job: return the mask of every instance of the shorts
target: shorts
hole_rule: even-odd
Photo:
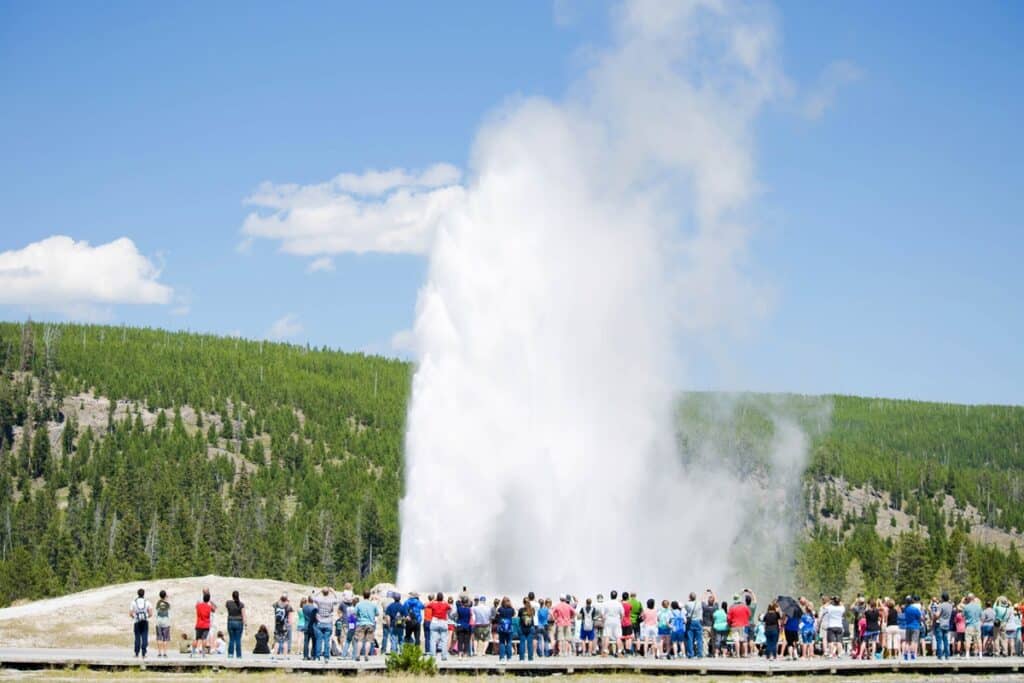
[[[626,625],[621,625],[621,637],[626,638],[633,636],[633,627],[631,623]]]
[[[195,640],[205,640],[208,638],[210,629],[209,627],[205,628],[198,628],[198,626],[195,630]]]
[[[810,645],[814,643],[815,639],[815,631],[804,631],[800,633],[801,643],[806,645]]]
[[[967,644],[969,645],[973,643],[976,644],[980,644],[980,629],[976,626],[967,626],[965,633],[965,639]]]
[[[746,627],[735,627],[730,630],[730,634],[734,642],[739,643],[743,643],[748,641]]]
[[[953,642],[962,643],[965,641],[965,632],[961,631],[953,632]]]
[[[656,640],[658,636],[658,629],[656,625],[641,625],[641,639],[646,641],[649,640]]]
[[[785,641],[788,646],[793,646],[797,644],[799,640],[799,633],[796,631],[790,631],[786,630],[784,633]]]
[[[375,626],[371,625],[357,625],[355,632],[355,640],[360,641],[372,641],[374,637]]]
[[[593,629],[589,630],[585,629],[581,629],[580,636],[580,640],[584,642],[591,642],[595,640],[595,632]]]
[[[880,633],[879,631],[866,631],[863,636],[863,640],[867,641],[871,641],[877,639]]]
[[[157,641],[162,642],[170,642],[170,626],[156,626],[156,637]]]
[[[982,637],[985,638],[991,637],[993,634],[993,625],[982,625],[980,631]]]
[[[607,624],[603,630],[604,637],[605,637],[611,640],[620,640],[623,636],[623,630],[620,624]]]
[[[573,635],[571,626],[565,625],[567,626],[556,626],[556,640],[561,641],[570,641],[573,639]]]
[[[658,626],[658,637],[666,637],[670,636],[671,632],[670,628],[666,626]]]
[[[836,643],[841,643],[843,636],[843,629],[840,627],[832,627],[827,629],[827,642],[831,644]]]
[[[685,643],[685,631],[676,631],[672,632],[670,637],[672,643]]]
[[[478,625],[474,627],[474,635],[477,640],[486,640],[490,639],[491,635],[491,624],[485,625]]]
[[[904,638],[906,643],[910,645],[917,645],[920,641],[921,632],[917,629],[907,629],[904,633]]]

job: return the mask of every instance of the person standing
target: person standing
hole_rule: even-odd
[[[941,602],[936,605],[933,609],[933,613],[935,644],[936,655],[939,660],[945,659],[948,660],[950,656],[949,638],[949,634],[953,612],[953,606],[949,598],[948,592],[943,591],[941,595]]]
[[[419,646],[421,642],[420,632],[424,605],[420,600],[418,592],[411,592],[408,599],[404,602],[405,616],[405,643],[413,643]]]
[[[203,657],[210,648],[210,644],[209,640],[211,625],[211,615],[216,612],[216,604],[212,601],[209,589],[205,588],[203,591],[201,600],[196,603],[195,610],[196,614],[195,631],[195,640],[193,643],[193,654],[198,650]]]
[[[133,621],[134,647],[134,656],[145,658],[148,650],[149,620],[153,613],[152,606],[146,598],[144,589],[138,588],[136,597],[131,603],[129,614]]]
[[[503,660],[510,661],[512,656],[512,648],[511,641],[513,629],[513,620],[517,615],[508,596],[504,596],[502,600],[495,616],[498,639],[498,648],[499,662]]]
[[[964,601],[962,609],[965,621],[965,655],[969,657],[976,653],[978,657],[982,657],[983,652],[981,636],[982,608],[979,599],[972,593],[968,593]],[[975,652],[971,652],[973,644]]]
[[[559,656],[567,656],[572,653],[572,631],[571,627],[574,617],[574,610],[568,602],[568,596],[560,596],[559,601],[552,610],[555,625],[556,645]]]
[[[330,658],[330,642],[334,618],[334,613],[339,601],[337,596],[332,588],[325,585],[313,599],[316,610],[315,642],[313,658],[314,662],[321,657],[326,664]]]
[[[743,600],[741,602],[739,594],[733,594],[732,603],[727,612],[728,623],[733,640],[736,645],[736,656],[741,657],[747,656],[750,651],[748,640],[748,627],[750,623],[751,615],[749,608]]]
[[[227,612],[228,647],[227,654],[228,658],[241,658],[241,640],[245,625],[245,605],[240,601],[239,592],[236,590],[232,592],[232,599],[225,602],[225,608]]]
[[[316,627],[318,608],[311,598],[303,597],[300,602],[299,629],[303,636],[303,660],[310,660],[316,655]]]
[[[272,608],[274,616],[274,630],[275,650],[277,655],[283,655],[290,656],[291,643],[292,639],[292,616],[295,610],[290,604],[286,593],[282,593],[278,601],[273,604]]]
[[[534,650],[533,631],[536,617],[536,613],[534,608],[528,597],[523,599],[523,607],[520,608],[518,613],[520,630],[519,647],[519,657],[520,661],[525,660],[528,653],[529,661],[533,661],[534,655]]]
[[[689,599],[684,608],[687,624],[685,647],[687,658],[703,658],[704,647],[703,640],[703,604],[698,600],[696,592],[690,592]]]
[[[167,657],[167,651],[170,638],[170,605],[167,599],[167,594],[165,590],[161,590],[159,594],[159,598],[155,606],[156,629],[158,657]]]
[[[485,596],[479,596],[473,608],[475,655],[487,655],[488,645],[491,639],[491,631],[495,610],[489,605]]]
[[[430,638],[428,642],[428,655],[435,656],[435,651],[440,650],[441,661],[447,661],[448,653],[448,622],[447,618],[448,606],[444,599],[443,593],[437,592],[432,601],[428,603],[426,610],[429,610],[430,618]]]
[[[711,588],[708,588],[705,593],[705,599],[702,605],[702,637],[704,644],[703,651],[710,657],[714,657],[715,653],[714,634],[714,615],[718,608],[718,603],[717,596]]]
[[[775,661],[777,657],[780,632],[781,614],[776,602],[771,602],[763,617],[763,623],[765,638],[765,656],[768,661]]]
[[[433,656],[432,640],[432,629],[434,594],[427,594],[426,598],[427,602],[424,606],[423,611],[423,628],[424,650],[427,654]]]
[[[841,655],[843,645],[842,641],[845,610],[845,606],[841,603],[839,596],[832,596],[830,603],[824,607],[824,618],[827,637],[828,658],[837,658]]]
[[[401,644],[404,638],[406,611],[401,599],[401,593],[396,592],[392,594],[393,601],[385,608],[385,624],[387,628],[383,633],[383,652],[385,655],[389,651],[398,652],[401,648]]]
[[[471,647],[473,614],[471,603],[468,597],[460,597],[455,609],[455,614],[458,658],[463,659],[469,656]]]
[[[604,618],[604,648],[606,652],[614,657],[618,657],[622,653],[623,625],[625,610],[622,602],[617,599],[617,592],[612,590],[603,612]]]
[[[356,631],[355,635],[356,645],[353,660],[357,662],[361,655],[364,661],[368,661],[368,658],[372,651],[375,635],[377,618],[380,613],[380,609],[376,602],[370,600],[370,591],[365,590],[361,599],[356,606]]]

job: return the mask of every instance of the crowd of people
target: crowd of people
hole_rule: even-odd
[[[348,583],[339,593],[327,586],[302,597],[294,607],[285,593],[272,605],[273,625],[261,624],[255,632],[252,653],[289,657],[301,638],[301,658],[326,662],[335,657],[367,660],[411,644],[442,660],[495,654],[500,660],[577,656],[674,658],[753,657],[798,659],[835,658],[914,660],[918,657],[1020,656],[1024,602],[1015,605],[1004,596],[985,602],[970,593],[956,601],[944,592],[925,603],[918,596],[866,598],[860,595],[847,606],[839,597],[820,595],[817,606],[808,598],[779,596],[761,610],[755,593],[747,588],[722,601],[711,588],[682,600],[640,598],[635,591],[613,591],[580,600],[568,593],[552,600],[529,593],[516,603],[509,597],[472,596],[465,588],[455,595],[388,592],[384,595],[357,594]],[[249,615],[237,591],[225,602],[226,630],[213,631],[212,624],[218,608],[207,588],[194,606],[194,634],[181,633],[178,653],[196,656],[219,654],[241,659],[243,635],[249,626]],[[147,657],[150,622],[154,620],[158,657],[167,657],[171,636],[171,605],[164,590],[154,605],[140,588],[131,605],[136,657]]]

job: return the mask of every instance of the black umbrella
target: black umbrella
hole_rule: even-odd
[[[779,596],[777,602],[781,613],[785,615],[789,618],[797,619],[801,618],[802,610],[798,602],[792,596]]]

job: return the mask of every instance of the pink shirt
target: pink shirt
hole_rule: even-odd
[[[572,608],[568,603],[561,601],[556,604],[552,610],[554,617],[556,626],[566,627],[571,625],[574,613]]]
[[[641,619],[644,625],[649,626],[657,626],[657,610],[653,609],[645,609],[641,613]]]

